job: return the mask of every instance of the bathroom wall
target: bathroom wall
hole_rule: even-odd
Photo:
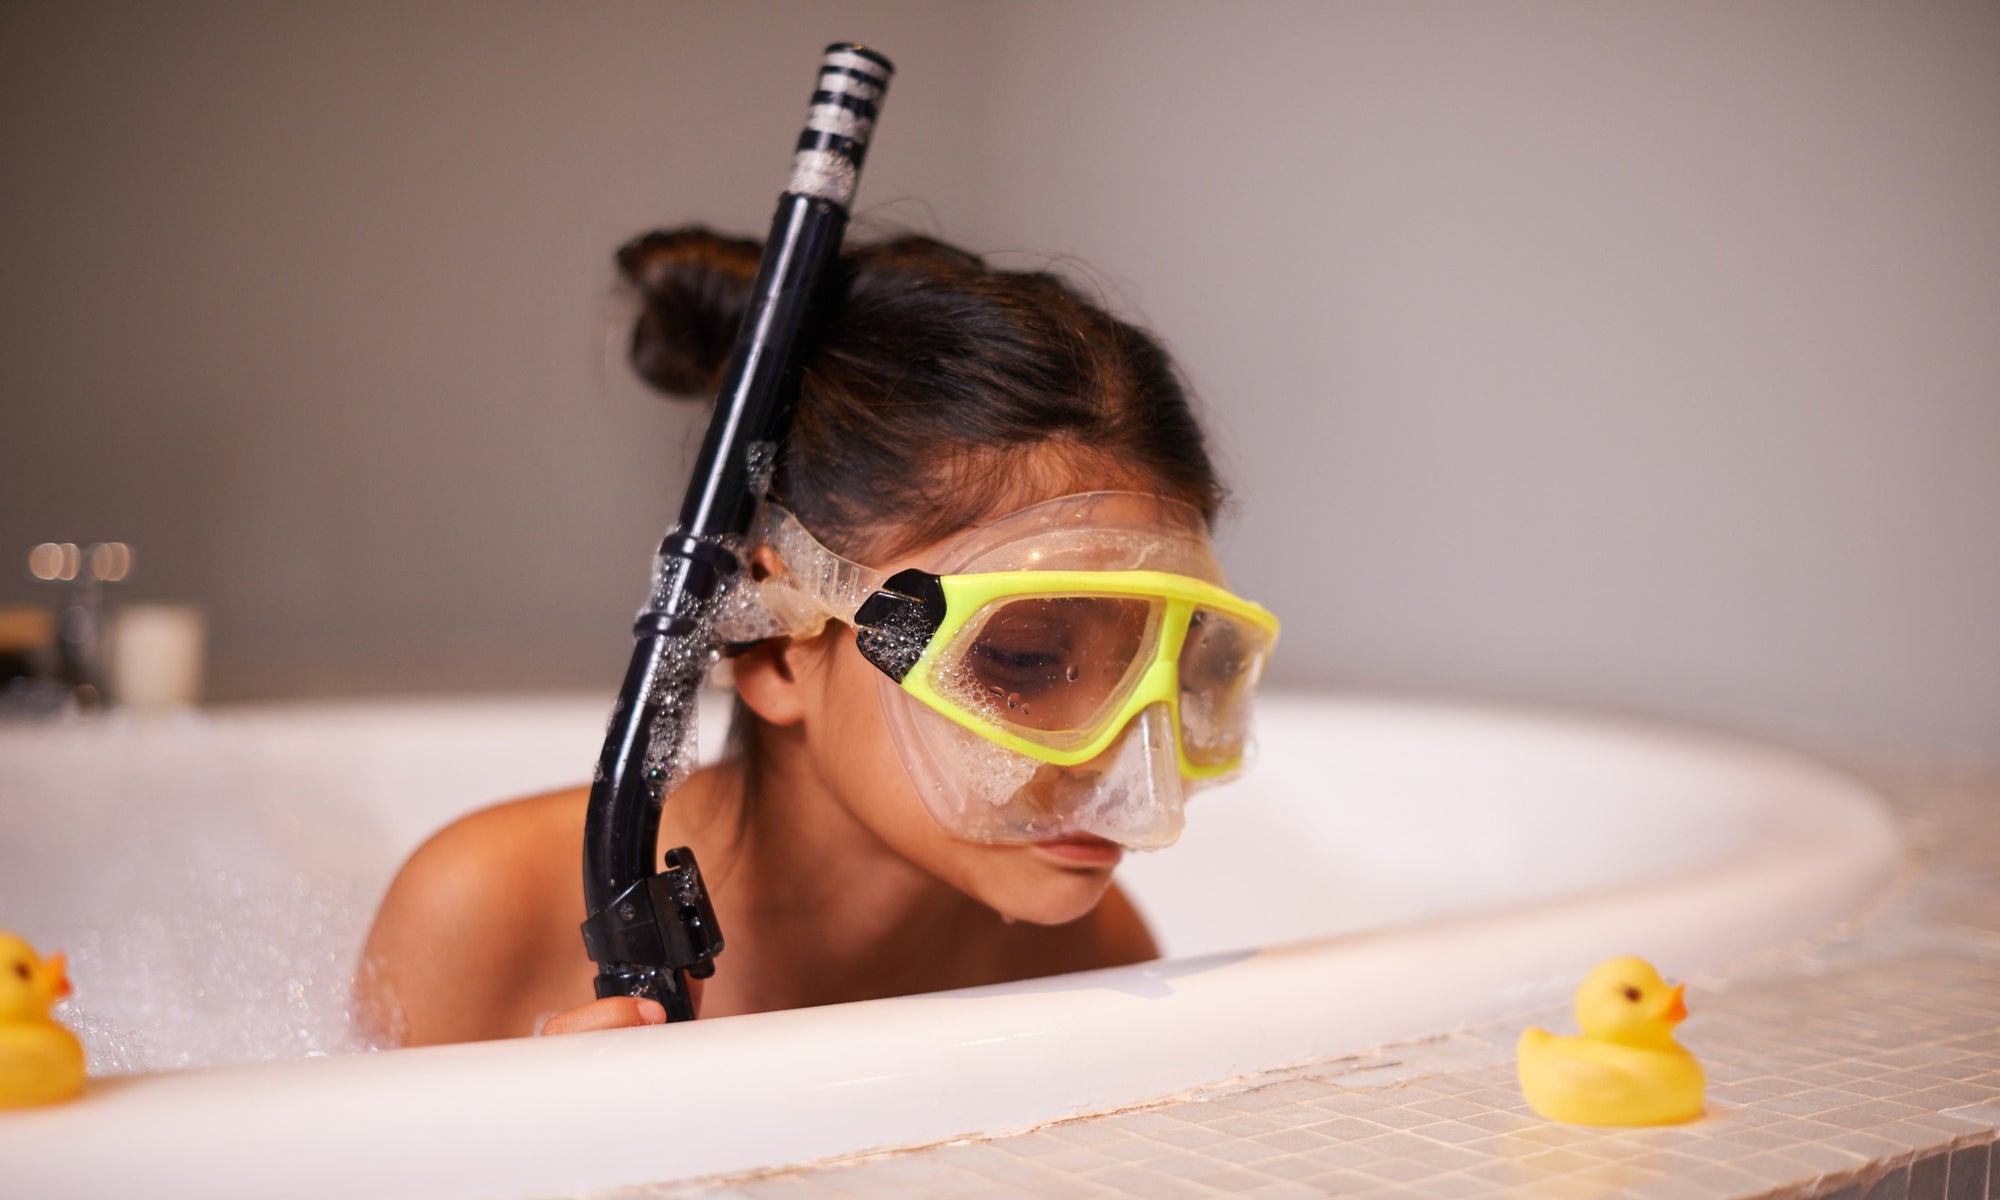
[[[1278,678],[1603,706],[1811,742],[2000,754],[2000,72],[2000,8],[1990,4],[1049,5],[1008,7],[994,107],[1017,135],[997,138],[1013,212],[1000,243],[1075,252],[1107,275],[1118,299],[1168,333],[1211,407],[1243,504],[1228,556],[1239,582],[1289,617]]]
[[[696,221],[761,235],[782,185],[820,47],[837,35],[880,38],[923,67],[897,86],[894,132],[869,162],[870,201],[913,195],[953,211],[988,62],[977,14],[937,13],[918,3],[847,5],[838,19],[803,6],[481,3],[15,5],[0,9],[0,153],[12,182],[0,195],[0,387],[11,461],[0,472],[0,604],[34,596],[18,557],[38,540],[128,539],[137,549],[127,596],[200,599],[213,625],[212,695],[221,698],[560,685],[617,689],[654,546],[672,518],[706,413],[647,394],[621,368],[610,254],[621,241],[652,226]],[[920,203],[889,210],[921,224]]]
[[[1224,549],[1239,584],[1287,617],[1279,681],[1603,708],[1864,753],[2000,759],[2000,137],[2000,8],[1966,4],[1200,4],[1114,0],[1093,4],[665,4],[11,6],[1,12],[0,397],[11,454],[0,472],[0,604],[36,595],[11,562],[36,540],[125,537],[139,548],[129,596],[198,598],[212,613],[216,696],[615,685],[650,546],[669,519],[702,414],[651,399],[619,374],[608,250],[638,229],[692,219],[747,232],[765,224],[818,44],[850,35],[880,43],[902,67],[864,183],[864,226],[918,226],[1022,264],[1056,260],[1117,307],[1162,331],[1201,393],[1238,500]]]

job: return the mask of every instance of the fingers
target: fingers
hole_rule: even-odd
[[[620,996],[603,998],[551,1016],[539,1031],[545,1035],[562,1034],[616,1028],[663,1024],[667,1017],[661,1003],[651,999]]]

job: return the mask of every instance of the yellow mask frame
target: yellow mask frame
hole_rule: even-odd
[[[910,569],[888,579],[852,616],[860,652],[915,699],[967,730],[1008,749],[1046,763],[1068,768],[1095,759],[1110,749],[1133,718],[1154,704],[1164,704],[1172,719],[1180,773],[1187,779],[1213,779],[1240,767],[1242,752],[1217,762],[1191,761],[1182,717],[1180,659],[1198,614],[1215,613],[1255,631],[1261,638],[1244,670],[1243,687],[1253,690],[1279,633],[1280,623],[1268,610],[1203,579],[1153,570],[1033,570],[941,575]],[[1149,613],[1149,662],[1119,689],[1116,703],[1100,709],[1084,730],[1026,730],[993,713],[974,710],[936,684],[969,629],[998,605],[1014,600],[1075,597],[1130,598],[1156,603]]]

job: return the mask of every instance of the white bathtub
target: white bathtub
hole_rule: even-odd
[[[1597,721],[1422,705],[1274,695],[1262,706],[1260,757],[1245,780],[1198,798],[1182,843],[1120,869],[1169,954],[1159,963],[989,988],[571,1037],[248,1063],[241,1059],[341,1049],[341,984],[373,899],[407,850],[452,815],[502,796],[579,780],[596,753],[604,696],[518,701],[295,706],[0,728],[0,924],[75,955],[76,1007],[103,1075],[76,1104],[0,1116],[0,1156],[9,1195],[535,1197],[783,1164],[1024,1127],[1164,1096],[1207,1082],[1448,1030],[1553,1002],[1599,957],[1638,952],[1679,977],[1812,932],[1855,912],[1897,873],[1901,843],[1881,804],[1850,780],[1787,754]]]

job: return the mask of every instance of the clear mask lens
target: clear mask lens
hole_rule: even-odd
[[[1054,748],[1065,749],[1086,743],[1115,713],[1151,660],[1156,642],[1160,603],[1129,597],[1015,597],[989,606],[969,623],[932,669],[931,686],[972,712]]]
[[[1251,721],[1251,702],[1271,646],[1266,631],[1220,613],[1199,609],[1194,612],[1177,663],[1181,733],[1188,762],[1201,767],[1219,767],[1238,762],[1244,757]]]
[[[1164,602],[1128,597],[1053,596],[1011,598],[988,605],[933,662],[928,681],[941,697],[993,725],[1059,752],[1084,747],[1119,719],[1155,658],[1163,632]],[[1182,738],[1189,764],[1203,768],[1229,767],[1243,757],[1251,719],[1251,701],[1271,642],[1264,630],[1220,612],[1197,608],[1190,618],[1176,663]]]

